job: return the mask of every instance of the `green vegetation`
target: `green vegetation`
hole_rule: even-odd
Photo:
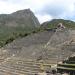
[[[69,75],[71,75],[75,74],[75,55],[74,57],[70,57],[66,60],[64,60],[62,64],[58,64],[57,71],[58,69],[58,72],[62,73],[63,72],[67,72],[71,74]]]
[[[71,29],[75,29],[75,22],[69,20],[59,19],[54,19],[51,21],[46,22],[41,25],[41,28],[48,28],[53,29],[51,28],[56,28],[59,23],[61,23],[66,27]]]
[[[29,28],[25,27],[27,28],[23,27],[25,28],[21,27],[17,27],[15,28],[4,26],[0,26],[0,47],[2,47],[7,44],[11,42],[17,38],[21,37],[19,38],[25,37],[30,34],[32,33],[36,33],[41,30],[38,29],[40,28]]]

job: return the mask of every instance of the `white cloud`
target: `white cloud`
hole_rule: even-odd
[[[42,15],[44,16],[37,14],[39,15],[36,15],[40,22],[41,23],[45,22],[46,21],[51,21],[49,20],[53,19],[53,17],[49,15]]]
[[[23,7],[17,4],[13,4],[5,1],[0,1],[0,12],[1,14],[6,13],[11,13],[17,10],[24,9]]]
[[[74,19],[74,17],[75,13],[74,15],[75,9],[75,0],[0,0],[0,11],[1,15],[3,13],[9,13],[19,10],[29,8],[35,13],[41,23],[45,21],[50,20],[54,18],[59,18],[72,19],[70,20]]]

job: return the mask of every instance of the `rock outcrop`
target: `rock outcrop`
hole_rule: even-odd
[[[32,11],[30,9],[26,9],[24,10],[20,10],[10,14],[4,14],[0,15],[0,25],[4,25],[10,27],[18,27],[16,26],[25,27],[30,27],[34,28],[35,27],[39,27],[40,25],[39,21],[38,20],[34,15]]]

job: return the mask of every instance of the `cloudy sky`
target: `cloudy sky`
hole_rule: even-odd
[[[41,23],[52,19],[57,19],[55,18],[59,19],[58,18],[71,20],[75,21],[75,0],[0,0],[0,14],[11,13],[15,11],[29,8],[33,11],[38,18]]]

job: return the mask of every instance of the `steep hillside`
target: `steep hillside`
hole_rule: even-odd
[[[58,29],[55,31],[45,31],[33,34],[30,35],[26,37],[21,39],[17,39],[15,40],[11,43],[3,47],[3,49],[7,51],[7,54],[8,52],[11,57],[14,53],[15,58],[16,57],[18,57],[27,59],[31,59],[35,60],[40,59],[45,59],[43,60],[50,59],[48,60],[52,59],[52,60],[54,59],[59,60],[64,59],[74,52],[75,52],[75,44],[72,44],[72,42],[71,31],[67,29],[63,29],[63,30]],[[60,59],[57,58],[60,57]]]
[[[53,34],[55,32],[50,31],[52,32],[46,31],[43,32],[39,32],[39,33],[32,34],[24,38],[14,40],[13,42],[3,47],[5,49],[9,51],[11,55],[15,54],[15,56],[19,57],[23,57],[31,59],[36,59],[37,55],[38,57],[40,53],[39,53],[41,49],[42,51],[42,46],[45,45]]]
[[[34,32],[32,31],[36,31],[36,28],[37,30],[40,25],[40,24],[38,20],[34,15],[32,11],[30,9],[26,9],[24,10],[20,10],[10,14],[1,14],[0,17],[0,45],[1,47],[8,43],[16,38],[20,36],[24,36],[29,35],[27,34]]]
[[[57,28],[56,30],[52,30],[44,31],[29,35],[23,38],[19,38],[15,40],[11,43],[7,44],[7,45],[0,49],[0,74],[3,75],[9,74],[10,75],[32,75],[30,74],[34,75],[40,72],[41,72],[41,65],[44,64],[45,64],[44,69],[46,70],[50,69],[48,70],[51,70],[51,65],[52,65],[56,66],[54,65],[58,63],[58,62],[63,60],[68,57],[75,52],[75,38],[74,40],[75,36],[75,30],[72,30],[72,31],[66,28],[62,29]],[[49,67],[48,65],[49,63]]]
[[[53,20],[45,22],[42,24],[41,23],[41,28],[56,28],[59,23],[61,23],[66,27],[71,29],[75,29],[75,22],[69,20],[59,19],[53,19]]]

